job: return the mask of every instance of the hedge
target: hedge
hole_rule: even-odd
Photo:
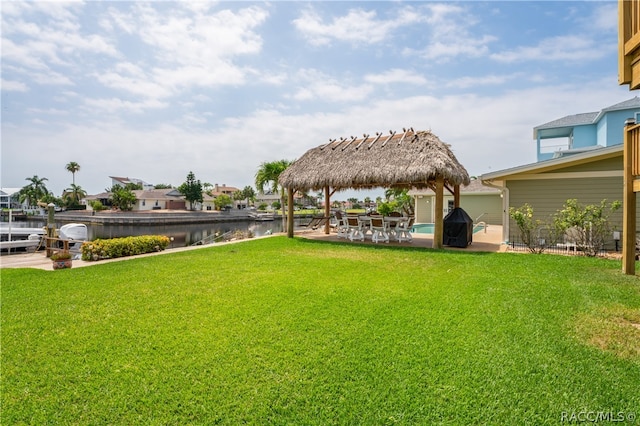
[[[108,239],[97,239],[93,241],[83,243],[81,247],[82,260],[91,261],[129,256],[161,251],[165,249],[169,244],[169,237],[158,235],[147,235],[145,236],[136,236]]]

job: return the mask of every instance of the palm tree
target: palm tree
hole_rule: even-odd
[[[66,165],[66,170],[72,173],[73,181],[73,185],[75,185],[75,173],[80,170],[80,165],[76,162],[72,162],[74,161],[70,162]]]
[[[36,174],[32,178],[27,178],[25,179],[31,183],[23,187],[20,191],[19,200],[22,204],[25,200],[30,207],[36,205],[39,200],[50,194],[45,185],[44,182],[48,180],[47,178],[39,178]]]
[[[255,175],[255,186],[260,193],[264,194],[265,188],[270,186],[271,191],[274,193],[280,192],[281,201],[283,229],[286,229],[286,216],[284,213],[285,199],[284,188],[278,184],[278,179],[280,175],[292,162],[287,160],[279,160],[272,162],[263,162]]]
[[[68,206],[77,206],[82,198],[86,197],[87,193],[78,185],[72,184],[70,188],[65,189],[62,198],[66,200]]]

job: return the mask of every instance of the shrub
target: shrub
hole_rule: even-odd
[[[94,261],[104,259],[115,258],[135,255],[160,251],[164,250],[169,244],[169,238],[165,236],[133,236],[129,237],[106,239],[97,239],[93,241],[83,243],[81,247],[82,260],[89,261]]]
[[[377,210],[381,215],[387,216],[391,213],[395,211],[398,211],[398,202],[394,200],[392,201],[387,201],[383,202],[378,205]]]
[[[588,205],[584,206],[578,203],[577,199],[568,199],[562,209],[563,210],[559,210],[554,217],[553,221],[555,229],[566,234],[567,238],[574,242],[579,250],[588,256],[596,256],[604,246],[606,239],[611,232],[609,216],[621,207],[620,201],[614,201],[607,206],[606,200],[602,200],[599,205]]]
[[[106,209],[107,207],[104,206],[101,201],[97,200],[92,200],[90,201],[89,202],[90,207],[91,206],[94,211],[101,211]]]
[[[66,251],[62,250],[64,251],[55,251],[50,257],[51,261],[63,260],[67,260],[72,259],[72,256],[70,252]]]
[[[510,217],[514,220],[520,232],[522,241],[532,253],[542,253],[545,248],[545,244],[544,240],[540,238],[539,231],[544,224],[539,220],[533,220],[533,209],[527,202],[524,205],[516,209],[512,207],[509,210]]]
[[[533,209],[527,202],[519,208],[510,208],[509,212],[511,217],[516,223],[520,232],[522,241],[532,253],[542,253],[547,245],[552,245],[564,238],[565,240],[573,242],[577,248],[587,256],[596,256],[604,246],[607,236],[610,235],[611,228],[609,219],[610,215],[621,207],[621,203],[617,200],[609,204],[604,200],[597,204],[583,206],[575,199],[568,199],[561,210],[557,211],[547,222],[533,219]],[[546,230],[546,239],[540,234]]]

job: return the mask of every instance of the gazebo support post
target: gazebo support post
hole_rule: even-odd
[[[458,184],[456,185],[454,185],[454,195],[453,193],[454,199],[454,208],[459,208],[460,206],[460,185]]]
[[[292,239],[294,235],[294,192],[293,188],[287,188],[288,193],[287,208],[287,236]],[[285,212],[283,207],[282,211]]]
[[[436,181],[436,197],[435,201],[434,224],[434,229],[433,242],[432,247],[438,249],[443,248],[443,206],[444,184],[444,180],[442,177],[438,177]]]
[[[325,224],[325,234],[329,235],[330,233],[330,213],[331,215],[330,206],[330,195],[329,186],[325,186],[324,189],[324,194],[325,204],[324,215],[327,220]]]

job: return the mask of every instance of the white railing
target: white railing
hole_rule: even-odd
[[[476,225],[477,226],[482,226],[485,234],[487,232],[487,228],[488,226],[486,222],[482,221],[480,222],[474,222],[474,229]]]

